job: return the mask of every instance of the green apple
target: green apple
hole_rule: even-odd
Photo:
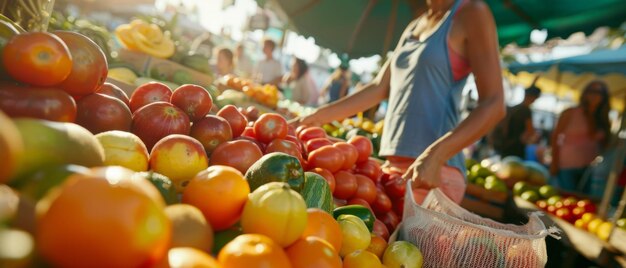
[[[389,245],[385,251],[382,259],[385,266],[389,268],[421,268],[423,264],[423,256],[420,250],[414,245],[408,242],[404,241],[396,241]]]

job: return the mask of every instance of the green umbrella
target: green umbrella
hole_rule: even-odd
[[[392,49],[397,42],[404,28],[412,19],[425,10],[424,0],[257,0],[262,7],[267,3],[278,9],[280,13],[285,14],[294,30],[305,36],[313,36],[318,44],[339,53],[348,53],[352,58],[383,53]],[[494,15],[498,29],[499,40],[501,45],[513,42],[523,45],[529,44],[530,32],[534,29],[547,29],[549,37],[566,37],[575,32],[582,31],[588,34],[601,26],[617,26],[626,20],[626,1],[622,0],[486,0]]]

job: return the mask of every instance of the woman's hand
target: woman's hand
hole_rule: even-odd
[[[408,169],[402,177],[406,180],[411,180],[412,188],[422,188],[429,189],[439,187],[441,178],[440,177],[442,167],[445,161],[431,150],[427,150],[419,156]]]

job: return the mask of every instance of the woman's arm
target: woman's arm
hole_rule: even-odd
[[[347,95],[349,86],[350,86],[350,84],[347,80],[342,83],[339,94],[339,98],[343,98]]]
[[[322,106],[311,115],[301,118],[297,118],[296,123],[307,125],[318,125],[330,122],[334,120],[340,120],[357,113],[372,107],[387,97],[389,88],[390,75],[389,66],[389,60],[383,66],[381,71],[373,81],[365,85],[363,89],[356,93],[332,103]]]
[[[456,128],[449,132],[429,146],[416,160],[405,174],[404,178],[413,180],[413,187],[420,187],[433,188],[439,185],[440,169],[446,161],[490,131],[504,117],[506,112],[504,103],[503,88],[495,23],[488,6],[482,2],[470,2],[463,8],[464,16],[459,16],[460,24],[464,31],[466,56],[469,62],[475,77],[479,98],[477,107]]]

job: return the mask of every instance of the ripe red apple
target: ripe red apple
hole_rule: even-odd
[[[179,87],[171,94],[170,102],[185,112],[193,123],[194,122],[203,118],[208,114],[211,109],[213,102],[211,97],[207,91],[202,86],[187,84]]]
[[[394,232],[396,228],[400,222],[401,218],[393,211],[389,211],[389,212],[383,215],[382,214],[381,220],[386,226],[388,230],[394,230]]]
[[[580,207],[576,207],[571,210],[572,212],[573,218],[576,220],[580,219],[585,212],[584,208]]]
[[[117,86],[113,84],[106,82],[95,92],[102,94],[110,96],[116,98],[120,100],[124,103],[126,104],[126,106],[130,108],[129,99],[128,95],[121,89]]]
[[[563,202],[563,206],[571,210],[577,206],[578,199],[574,197],[569,197],[562,201]]]
[[[190,131],[190,136],[198,140],[203,146],[208,156],[214,151],[216,147],[222,143],[232,140],[232,131],[228,122],[224,119],[220,117],[212,115],[208,115],[192,124]]]
[[[378,190],[377,193],[375,201],[372,203],[372,207],[377,215],[382,215],[386,213],[392,209],[392,203],[388,196],[383,192],[385,191]]]
[[[584,208],[585,212],[595,213],[596,211],[596,207],[594,203],[590,200],[589,199],[585,199],[577,202],[577,206],[580,207]]]
[[[536,203],[536,204],[540,209],[545,210],[547,207],[548,206],[547,201],[543,200],[538,200]]]
[[[387,241],[388,240],[390,235],[389,231],[384,223],[378,219],[376,219],[374,223],[372,233],[377,235],[381,237]]]
[[[127,106],[120,100],[113,97],[97,93],[93,93],[86,96],[77,101],[77,112],[76,123],[84,127],[95,134],[111,130],[129,131],[131,129],[132,115]]]
[[[556,210],[555,215],[560,218],[566,221],[574,223],[573,222],[573,216],[570,210],[566,208],[563,207]]]
[[[218,111],[217,115],[227,120],[231,126],[233,137],[239,137],[247,126],[248,122],[245,116],[240,112],[237,109],[234,105],[227,105]]]
[[[172,94],[172,90],[166,85],[162,83],[156,82],[149,82],[138,87],[132,94],[129,101],[130,109],[133,113],[142,107],[148,104],[155,102],[169,102]]]
[[[404,210],[404,202],[405,202],[404,198],[405,197],[394,200],[392,200],[392,211],[394,211],[398,216],[402,217]]]
[[[549,205],[546,209],[547,212],[552,214],[556,214],[555,213],[557,209],[554,205]]]
[[[172,104],[165,102],[154,102],[156,103],[151,103],[137,110],[133,115],[131,132],[138,136],[145,144],[149,151],[160,139],[161,139],[171,134],[181,134],[188,135],[190,130],[190,121],[186,114],[181,110]]]

